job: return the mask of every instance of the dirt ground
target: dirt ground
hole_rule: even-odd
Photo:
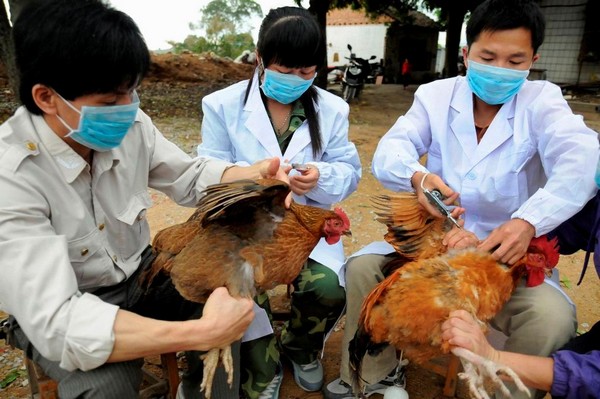
[[[204,95],[239,80],[249,77],[251,68],[214,57],[187,54],[182,56],[164,55],[154,57],[150,74],[139,90],[142,108],[149,114],[162,132],[188,153],[193,154],[200,139],[200,101]],[[373,177],[370,171],[372,155],[380,138],[401,114],[405,113],[411,104],[415,86],[409,86],[409,90],[402,90],[402,86],[388,85],[369,85],[359,99],[351,104],[350,123],[350,138],[358,147],[363,167],[363,177],[356,192],[340,204],[348,214],[352,224],[354,233],[352,239],[345,242],[346,253],[350,254],[372,241],[381,239],[385,229],[377,222],[369,201],[370,196],[381,191],[382,187]],[[592,268],[580,286],[576,285],[583,261],[583,252],[562,257],[558,266],[564,288],[576,304],[578,312],[579,330],[583,332],[600,319],[600,286]],[[21,359],[21,353],[6,346],[0,340],[0,383],[12,375],[17,378],[0,391],[0,399],[11,398],[25,398],[28,394],[27,379]],[[441,397],[444,378],[430,371],[409,365],[407,390],[413,399],[426,399]],[[175,205],[161,193],[152,191],[153,205],[148,214],[153,233],[163,228],[186,219],[192,210]],[[338,376],[340,343],[343,326],[343,319],[326,345],[323,360],[327,383]],[[572,104],[577,113],[581,113],[590,126],[600,133],[600,114],[595,112],[589,102],[600,103],[600,98],[574,98]],[[321,393],[306,393],[295,385],[290,370],[286,367],[280,398],[290,399],[309,398],[322,398]],[[6,86],[0,86],[0,117],[2,122],[14,109],[14,97]],[[285,295],[277,291],[275,301],[285,303]],[[464,388],[459,385],[458,397],[465,397]],[[0,84],[5,83],[0,70]]]

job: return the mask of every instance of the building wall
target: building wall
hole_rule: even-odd
[[[546,78],[552,82],[566,84],[573,84],[577,82],[584,83],[600,80],[600,64],[584,62],[581,66],[581,75],[578,59],[585,26],[585,14],[587,1],[599,1],[597,0],[541,0],[539,4],[546,18],[546,30],[545,41],[538,51],[541,56],[540,60],[534,64],[534,68],[541,69],[546,69]]]
[[[387,26],[383,24],[362,24],[360,25],[343,25],[327,26],[326,31],[328,48],[327,51],[328,65],[345,65],[347,61],[346,57],[350,57],[350,51],[346,48],[349,43],[352,47],[352,51],[358,57],[368,59],[374,54],[376,57],[376,62],[384,58],[385,38]],[[334,54],[338,53],[338,60],[334,62]]]

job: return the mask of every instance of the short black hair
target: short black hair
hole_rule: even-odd
[[[150,53],[136,23],[126,14],[111,7],[100,0],[36,0],[27,5],[18,16],[13,27],[13,39],[19,83],[19,100],[34,114],[43,114],[32,98],[32,87],[36,84],[43,84],[55,90],[66,99],[72,100],[83,95],[114,92],[126,88],[131,88],[140,82],[147,72],[150,64]]]
[[[325,61],[324,43],[321,30],[315,18],[308,10],[298,7],[281,7],[271,10],[262,21],[258,36],[257,49],[263,61],[265,67],[275,63],[291,68],[298,68],[316,65],[318,70]]]
[[[271,9],[262,22],[259,31],[257,49],[263,63],[262,67],[266,68],[274,63],[290,68],[299,68],[317,66],[317,71],[324,63],[326,54],[322,32],[315,18],[308,10],[298,7],[281,7],[279,8]],[[299,99],[304,109],[308,124],[313,154],[316,158],[320,153],[323,145],[315,106],[318,102],[319,96],[315,87],[311,86]],[[244,105],[248,98],[254,78],[254,74],[249,80],[244,99]],[[262,69],[258,68],[260,74]]]
[[[470,47],[473,42],[475,42],[482,31],[495,31],[524,28],[531,32],[531,43],[535,54],[544,41],[545,27],[545,18],[539,6],[532,0],[486,0],[473,11],[468,22],[466,28],[467,44]]]

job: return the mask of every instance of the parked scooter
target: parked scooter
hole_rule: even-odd
[[[377,77],[379,76],[383,76],[384,74],[384,68],[382,64],[383,63],[376,61],[378,62],[369,62],[369,71],[370,71],[366,78],[366,83],[376,83]]]
[[[353,98],[358,97],[364,86],[366,79],[369,74],[371,69],[369,61],[375,59],[375,55],[371,56],[368,60],[362,58],[356,57],[354,53],[352,53],[352,47],[349,43],[347,46],[350,52],[350,57],[344,57],[349,60],[349,61],[345,68],[342,80],[342,97],[346,102],[350,102]]]
[[[343,66],[328,66],[327,69],[328,74],[327,75],[327,79],[328,85],[334,85],[339,83],[341,84],[344,74],[345,67]]]

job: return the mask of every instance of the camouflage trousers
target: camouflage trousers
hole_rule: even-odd
[[[290,319],[285,322],[278,342],[277,338],[273,333],[255,340],[242,343],[241,348],[241,396],[251,399],[256,399],[272,380],[277,372],[277,368],[280,363],[280,353],[298,364],[306,364],[315,360],[323,346],[325,336],[333,328],[345,305],[345,291],[339,284],[337,274],[325,266],[310,258],[293,284],[294,291],[291,295],[291,308]],[[272,322],[272,315],[267,294],[256,297],[256,303],[266,311]]]

